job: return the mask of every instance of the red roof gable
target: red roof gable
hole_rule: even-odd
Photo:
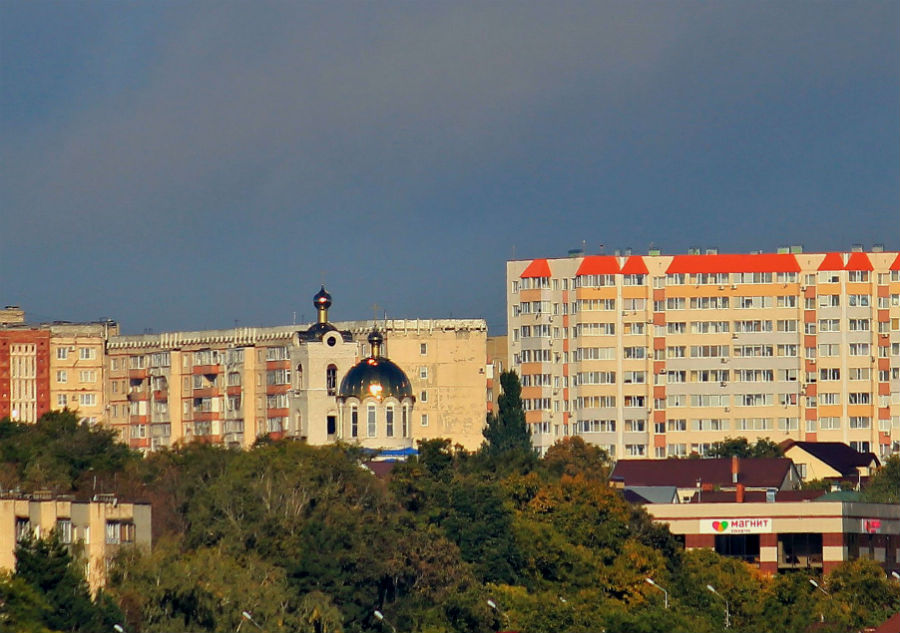
[[[874,269],[867,254],[863,252],[854,252],[850,254],[847,264],[846,264],[845,269],[851,271],[873,271]]]
[[[819,266],[817,270],[828,270],[833,271],[840,270],[844,270],[844,264],[843,259],[840,253],[833,252],[827,254]]]
[[[618,264],[614,256],[586,256],[576,272],[576,276],[585,275],[608,274],[616,274],[620,272]]]
[[[621,273],[630,275],[637,274],[647,274],[649,273],[648,269],[641,256],[630,256],[622,267],[621,269]]]
[[[713,459],[619,460],[610,476],[613,480],[618,479],[623,481],[626,486],[648,486],[671,485],[681,488],[694,487],[698,479],[703,483],[723,487],[734,487],[732,475],[732,460],[728,458]],[[792,460],[784,458],[754,458],[752,459],[740,459],[738,463],[739,473],[738,482],[749,488],[782,488],[784,483],[791,476]]]
[[[666,272],[670,274],[683,273],[720,273],[743,272],[799,272],[800,268],[793,254],[784,253],[774,254],[770,253],[753,255],[743,254],[675,255]]]
[[[551,277],[551,273],[548,261],[547,259],[534,259],[519,277],[521,278],[538,278]]]
[[[890,267],[889,270],[900,270],[900,255],[898,255],[898,256]]]

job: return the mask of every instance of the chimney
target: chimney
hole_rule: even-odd
[[[743,503],[744,501],[745,485],[738,483],[736,491],[736,503]]]
[[[731,470],[732,472],[732,483],[737,484],[739,476],[739,458],[736,456],[732,456]]]

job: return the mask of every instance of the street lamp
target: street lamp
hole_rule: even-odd
[[[725,627],[726,629],[730,628],[730,615],[729,604],[727,600],[720,594],[716,590],[712,585],[708,584],[707,583],[706,588],[725,602]]]
[[[891,574],[896,580],[900,581],[900,573],[899,573],[896,571],[892,571]]]
[[[388,625],[394,633],[397,633],[396,629],[391,622],[387,621],[384,616],[382,612],[378,610],[374,610],[373,614],[379,621]]]
[[[125,633],[125,629],[119,624],[115,624],[114,623],[113,628],[116,632],[117,633]]]
[[[253,624],[253,625],[262,632],[263,630],[259,623],[256,622],[248,611],[245,610],[241,612],[242,617]]]
[[[499,609],[499,608],[493,600],[489,599],[486,602],[489,607],[496,611],[504,617],[506,621],[507,628],[510,628],[510,622],[509,618],[506,613]]]
[[[652,586],[658,589],[664,593],[664,600],[665,608],[668,609],[668,594],[667,590],[660,586],[650,578],[648,577],[644,580]]]
[[[809,577],[808,581],[809,579],[810,584],[820,591],[824,594],[830,597],[830,594],[813,579]]]

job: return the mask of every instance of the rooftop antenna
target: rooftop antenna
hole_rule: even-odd
[[[515,260],[516,258],[516,246],[514,243],[512,246],[512,259]]]

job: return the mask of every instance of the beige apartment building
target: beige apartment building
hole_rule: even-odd
[[[73,552],[83,557],[89,586],[94,591],[104,585],[108,563],[121,546],[137,546],[151,548],[151,504],[119,501],[114,495],[99,494],[89,501],[77,501],[71,498],[36,493],[27,497],[0,497],[0,569],[14,570],[15,566],[15,545],[29,534],[41,539],[54,530],[62,543],[71,546]]]
[[[12,420],[33,423],[47,411],[68,408],[77,412],[82,419],[91,423],[104,422],[107,402],[105,389],[106,341],[118,332],[118,325],[111,321],[86,323],[52,322],[32,325],[25,323],[24,314],[20,309],[13,310],[8,307],[0,315],[4,320],[0,322],[0,417],[9,416]]]
[[[485,416],[485,393],[486,323],[480,319],[467,319],[358,321],[329,323],[325,314],[318,323],[327,323],[330,333],[321,336],[316,324],[110,337],[108,346],[109,380],[109,423],[132,448],[148,451],[189,441],[203,441],[237,447],[250,447],[259,436],[293,437],[321,445],[340,439],[333,431],[339,414],[337,387],[350,368],[369,354],[368,337],[376,325],[385,337],[383,352],[409,376],[415,402],[408,428],[408,439],[413,447],[417,440],[443,436],[470,449],[480,447]]]
[[[578,435],[607,449],[613,457],[661,457],[702,454],[727,436],[754,439],[844,442],[859,450],[885,455],[900,450],[900,254],[881,250],[807,254],[794,247],[774,253],[727,255],[712,251],[682,255],[584,255],[578,252],[567,258],[507,262],[508,347],[510,363],[521,376],[526,413],[536,447],[543,451],[564,435]]]

